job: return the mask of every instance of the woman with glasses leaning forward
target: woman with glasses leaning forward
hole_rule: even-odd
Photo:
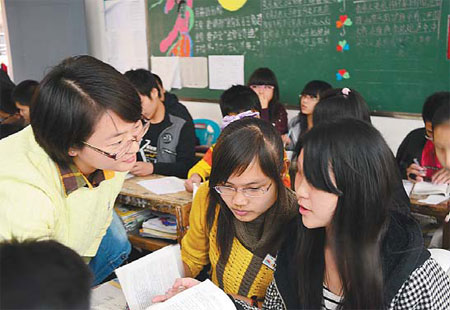
[[[266,289],[273,277],[275,256],[284,237],[283,233],[284,227],[296,214],[297,207],[294,193],[283,185],[282,177],[287,166],[283,154],[283,145],[279,133],[270,123],[259,119],[247,118],[232,123],[223,130],[214,149],[211,174],[209,181],[201,185],[193,201],[190,217],[190,227],[186,235],[182,240],[182,257],[186,277],[196,277],[205,265],[211,264],[211,280],[227,293],[234,297],[255,303],[264,299]],[[154,301],[163,301],[171,296],[170,291],[168,295],[156,297]]]
[[[112,67],[87,55],[67,59],[50,71],[39,85],[34,104],[31,108],[31,125],[0,142],[0,232],[0,240],[11,239],[53,239],[71,248],[88,261],[95,275],[95,285],[104,279],[127,258],[131,248],[124,229],[118,217],[113,211],[114,202],[122,186],[126,171],[130,170],[136,161],[136,153],[145,130],[141,120],[141,105],[139,96],[128,80]]]

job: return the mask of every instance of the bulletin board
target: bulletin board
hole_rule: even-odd
[[[186,57],[216,55],[245,55],[245,81],[257,67],[269,67],[276,73],[280,87],[281,102],[289,106],[298,106],[298,96],[306,82],[315,79],[325,80],[335,87],[348,87],[357,89],[366,99],[372,111],[419,113],[426,97],[434,91],[450,90],[450,54],[449,45],[450,1],[442,0],[254,0],[149,0],[147,8],[150,55],[155,56],[177,56]],[[195,100],[217,100],[222,91],[205,88],[184,88],[174,91],[179,97]]]

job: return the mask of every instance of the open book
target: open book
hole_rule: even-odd
[[[149,307],[148,310],[237,310],[230,298],[219,288],[209,280],[205,280],[205,281],[178,294],[164,302],[155,304]]]
[[[148,255],[121,267],[115,270],[130,310],[139,310],[156,309],[160,310],[169,309],[197,310],[206,309],[211,310],[218,309],[235,309],[234,305],[230,298],[221,290],[208,280],[198,285],[184,291],[178,294],[165,302],[152,305],[152,298],[158,295],[164,295],[173,285],[176,279],[184,276],[184,271],[181,256],[180,247],[178,244],[165,247]]]
[[[415,183],[414,188],[413,186],[412,194],[419,195],[440,195],[449,196],[450,194],[450,185],[448,184],[434,184],[430,182],[424,182],[426,181],[422,182],[419,182]]]
[[[412,197],[416,197],[420,198],[422,197],[429,196],[425,199],[419,200],[421,202],[432,204],[437,204],[442,202],[450,198],[450,184],[434,184],[430,182],[423,182],[418,182],[414,184],[411,194]]]

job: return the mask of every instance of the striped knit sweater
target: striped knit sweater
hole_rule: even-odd
[[[204,266],[211,262],[211,280],[228,294],[236,294],[249,297],[255,295],[259,298],[264,298],[266,290],[273,278],[273,270],[263,264],[264,257],[258,257],[244,247],[238,239],[234,238],[229,257],[224,259],[225,264],[219,262],[220,255],[216,243],[217,221],[218,211],[211,232],[208,232],[206,224],[206,216],[208,205],[208,182],[205,182],[199,189],[194,199],[189,219],[190,227],[181,244],[182,248],[181,252],[183,262],[188,265],[193,276],[197,276]]]

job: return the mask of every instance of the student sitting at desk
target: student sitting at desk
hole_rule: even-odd
[[[141,69],[127,71],[125,74],[138,91],[141,99],[143,114],[145,121],[149,122],[150,126],[141,143],[138,155],[138,161],[130,171],[133,174],[137,176],[144,176],[156,174],[186,178],[188,171],[195,162],[195,132],[193,123],[174,115],[170,115],[161,100],[161,92],[151,71]]]
[[[309,128],[312,128],[312,118],[315,106],[319,101],[322,93],[327,90],[331,89],[331,85],[326,82],[318,80],[314,80],[307,83],[304,87],[301,93],[300,98],[300,111],[297,116],[293,117],[288,124],[289,130],[288,134],[289,142],[287,146],[287,150],[291,151],[295,151],[298,140],[301,135],[302,134],[306,133]]]
[[[259,113],[261,109],[260,101],[254,91],[245,86],[239,85],[235,85],[224,91],[220,97],[219,104],[222,115],[224,119],[222,124],[222,128],[225,128],[227,124],[231,123],[231,121],[246,117],[259,117]],[[185,187],[187,191],[192,192],[194,183],[200,184],[199,183],[204,181],[209,177],[211,170],[213,146],[211,146],[202,159],[191,168],[188,173],[188,178],[185,182]]]
[[[20,116],[14,102],[11,97],[11,94],[15,86],[15,85],[10,79],[7,73],[0,69],[0,139],[4,138],[24,128],[23,120]]]
[[[287,168],[282,141],[276,129],[268,122],[255,118],[246,118],[232,123],[223,130],[214,149],[210,180],[201,185],[193,201],[189,219],[190,227],[181,244],[182,248],[181,253],[186,276],[195,277],[206,265],[211,264],[211,280],[227,293],[248,300],[251,296],[261,301],[264,297],[265,291],[273,276],[275,256],[284,237],[283,228],[295,215],[297,211],[294,195],[283,183],[282,178]],[[165,300],[161,296],[158,301]]]
[[[433,137],[432,120],[436,110],[441,106],[450,101],[450,92],[437,92],[427,98],[422,109],[422,117],[426,127],[415,129],[409,133],[402,142],[398,149],[396,158],[402,178],[407,179],[413,182],[420,182],[425,178],[440,182],[450,178],[450,174],[448,174],[443,170],[434,177],[433,174],[443,167],[436,156],[433,141]],[[421,169],[425,166],[431,169]]]
[[[125,230],[113,210],[114,202],[121,189],[126,172],[133,167],[141,138],[144,132],[141,120],[141,108],[140,99],[135,89],[124,76],[107,64],[88,56],[70,57],[51,70],[39,85],[35,100],[31,108],[31,125],[19,132],[0,141],[0,231],[0,240],[8,240],[14,238],[21,240],[30,238],[41,239],[53,239],[73,249],[87,260],[94,273],[96,285],[105,278],[126,259],[131,249]]]
[[[433,139],[435,147],[435,152],[437,157],[439,161],[442,165],[444,170],[450,171],[450,95],[447,101],[437,110],[433,118],[432,123],[433,135]],[[442,178],[442,183],[450,183],[450,180],[448,179],[447,174],[441,174],[438,177]],[[436,174],[439,174],[437,171]]]
[[[260,100],[261,106],[261,118],[273,124],[282,137],[284,144],[288,144],[288,126],[287,113],[285,108],[279,101],[280,96],[278,83],[274,72],[268,68],[258,68],[253,72],[248,81],[247,85],[256,92]]]
[[[443,168],[434,175],[435,179],[442,180],[441,183],[450,183],[448,176],[450,173],[450,99],[444,103],[437,109],[432,121],[432,132],[436,155]],[[430,243],[430,247],[441,244],[442,229],[441,227],[434,235]],[[450,212],[446,219],[448,221],[450,216]]]
[[[33,97],[34,93],[38,86],[38,82],[33,80],[25,80],[18,84],[14,89],[12,93],[12,98],[16,106],[19,111],[21,117],[22,117],[26,126],[30,123],[30,107]]]
[[[57,310],[64,309],[89,310],[92,275],[88,267],[77,253],[71,249],[53,240],[36,241],[28,240],[22,242],[14,241],[0,243],[0,309],[22,309],[27,310],[36,309]]]

